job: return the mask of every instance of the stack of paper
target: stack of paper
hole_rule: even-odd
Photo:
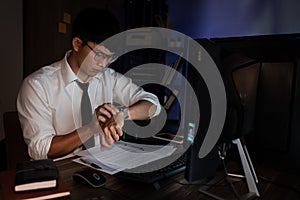
[[[159,145],[151,145],[131,143],[126,142],[122,141],[117,141],[111,148],[107,148],[103,150],[100,149],[100,146],[96,146],[90,149],[83,151],[77,155],[82,156],[72,161],[74,161],[110,174],[114,174],[118,172],[122,171],[126,169],[130,169],[144,165],[153,161],[161,159],[171,155],[176,149],[176,148],[171,145],[165,145],[167,146]]]

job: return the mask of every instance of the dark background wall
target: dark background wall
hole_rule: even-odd
[[[5,111],[14,110],[16,109],[15,105],[17,93],[21,83],[23,75],[23,40],[22,7],[22,0],[5,0],[0,2],[0,32],[1,44],[0,53],[1,67],[0,90],[1,94],[0,95],[0,140],[4,139],[3,124],[3,114]]]

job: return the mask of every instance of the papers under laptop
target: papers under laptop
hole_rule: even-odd
[[[130,169],[144,165],[153,161],[161,159],[170,156],[177,149],[171,145],[152,145],[132,143],[122,141],[118,141],[110,148],[100,149],[100,146],[96,146],[87,150],[78,153],[79,158],[73,160],[73,161],[90,167],[104,172],[112,175],[123,170]]]

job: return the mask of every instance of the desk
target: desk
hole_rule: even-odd
[[[107,180],[104,186],[100,188],[92,188],[73,181],[72,176],[74,172],[86,167],[74,162],[70,158],[65,160],[57,161],[56,164],[59,170],[60,176],[66,183],[69,187],[71,191],[71,195],[66,197],[59,198],[59,199],[70,200],[116,200],[114,199],[123,200],[164,200],[168,199],[177,200],[187,199],[192,200],[196,199],[199,200],[206,200],[210,198],[200,193],[198,190],[200,186],[206,187],[207,182],[203,182],[197,185],[184,185],[179,183],[186,183],[184,179],[184,173],[181,173],[175,176],[164,179],[159,182],[161,187],[158,191],[151,185],[142,184],[128,181],[123,179],[119,179],[114,176],[104,173],[103,174]],[[229,185],[224,183],[224,179],[219,185],[210,189],[211,192],[217,195],[231,199],[236,198]],[[247,190],[246,184],[242,181],[238,181],[241,183],[237,186],[242,194]],[[0,200],[2,195],[0,189]],[[9,172],[0,172],[4,174]]]
[[[171,199],[175,200],[180,199],[205,199],[209,197],[200,194],[197,190],[198,186],[189,185],[189,186],[184,185],[177,183],[180,182],[185,183],[184,177],[184,173],[181,173],[172,177],[167,178],[159,182],[161,187],[158,191],[151,185],[137,183],[117,178],[114,176],[104,173],[102,174],[106,177],[106,182],[104,186],[100,188],[91,188],[87,186],[81,184],[74,181],[72,176],[74,172],[86,167],[72,161],[72,158],[70,158],[65,160],[57,161],[56,164],[59,170],[60,176],[66,183],[69,187],[71,191],[71,195],[66,197],[59,198],[59,199],[70,200],[100,200],[98,199],[113,200],[117,199],[120,200],[160,200]],[[2,172],[0,173],[11,173],[12,171]],[[0,200],[1,200],[2,192],[0,189]]]
[[[69,159],[56,162],[59,169],[60,175],[65,181],[69,186],[71,190],[71,196],[63,199],[73,199],[77,200],[91,199],[95,200],[100,199],[116,199],[120,200],[125,199],[129,200],[140,199],[147,199],[151,200],[162,199],[199,199],[200,194],[195,187],[191,186],[186,186],[176,183],[175,181],[183,182],[185,180],[183,178],[184,174],[182,173],[177,175],[161,181],[160,184],[161,188],[157,190],[151,185],[136,183],[121,179],[119,179],[111,175],[103,173],[103,174],[107,180],[105,186],[98,189],[90,188],[74,181],[72,177],[73,173],[85,167],[85,166],[79,164],[71,161],[73,159]]]

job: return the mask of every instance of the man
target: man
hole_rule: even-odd
[[[101,147],[109,147],[123,135],[122,128],[125,118],[132,120],[138,120],[148,119],[160,113],[160,105],[156,96],[143,90],[143,89],[132,83],[131,79],[125,77],[106,66],[115,60],[115,55],[108,47],[101,44],[105,39],[119,32],[117,20],[108,12],[104,10],[92,9],[85,9],[78,15],[73,24],[72,37],[72,50],[68,51],[63,59],[48,66],[43,67],[30,75],[24,80],[18,95],[17,103],[17,107],[25,141],[27,143],[29,155],[34,159],[53,158],[67,155],[81,148],[83,144],[92,139],[97,144],[100,138]],[[82,117],[81,108],[81,104],[84,93],[84,89],[80,86],[89,83],[87,91],[92,111],[97,111],[90,113],[91,119],[87,124],[83,124],[84,117]],[[121,110],[115,106],[115,104],[122,105],[126,107],[125,111]]]

